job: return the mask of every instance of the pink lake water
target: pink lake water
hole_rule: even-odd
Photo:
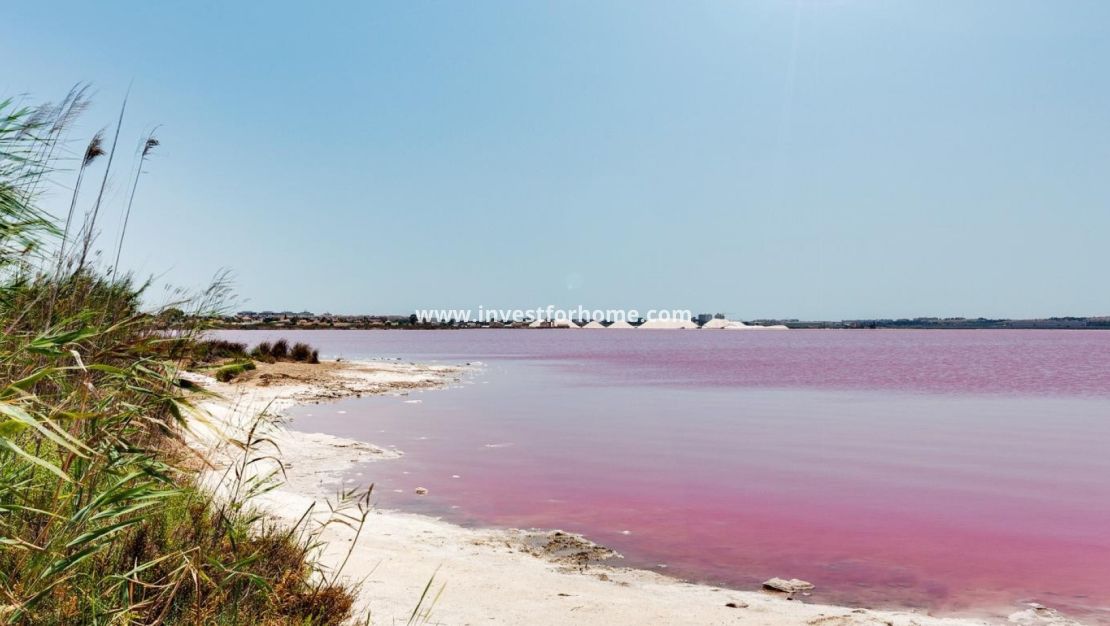
[[[405,452],[403,459],[361,466],[349,479],[374,484],[380,505],[436,515],[467,525],[560,528],[584,534],[625,554],[624,564],[651,568],[695,581],[753,590],[770,576],[803,578],[818,585],[810,600],[878,607],[915,607],[942,614],[1006,614],[1033,600],[1093,623],[1110,623],[1110,331],[666,331],[472,330],[468,331],[374,331],[224,332],[220,335],[253,343],[281,336],[314,344],[326,356],[480,364],[454,388],[405,396],[352,399],[295,409],[293,426],[397,447]],[[417,485],[430,489],[424,498],[411,494]]]

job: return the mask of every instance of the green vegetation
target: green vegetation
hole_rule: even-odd
[[[220,366],[215,370],[214,377],[221,382],[228,382],[234,379],[241,374],[247,371],[254,370],[256,366],[253,361],[248,360],[235,362]]]
[[[166,332],[166,320],[181,321],[184,308],[194,320],[219,314],[228,289],[220,279],[208,290],[151,315],[139,310],[144,286],[113,268],[99,268],[91,251],[105,183],[101,182],[94,205],[83,211],[79,195],[81,180],[104,150],[97,134],[79,161],[68,219],[60,226],[38,208],[38,195],[56,164],[67,127],[85,106],[84,90],[75,89],[60,104],[31,109],[0,101],[0,514],[0,624],[336,624],[348,618],[353,597],[332,572],[325,576],[309,559],[316,535],[302,527],[282,529],[249,508],[249,497],[268,488],[266,480],[238,478],[228,497],[214,498],[196,485],[197,456],[183,442],[183,431],[196,412],[191,399],[205,392],[181,379],[181,369],[197,363],[218,363],[217,378],[231,377],[252,367],[242,344],[200,340],[201,328],[182,326]],[[241,477],[267,441],[251,432],[243,441],[230,442],[247,453],[230,475]],[[365,503],[359,500],[359,514],[347,515],[342,524],[365,520]],[[304,360],[305,348],[297,344],[289,353]],[[158,142],[143,140],[143,159]]]

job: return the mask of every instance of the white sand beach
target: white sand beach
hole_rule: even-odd
[[[872,610],[804,603],[805,596],[754,590],[736,590],[688,583],[647,571],[591,563],[593,557],[607,555],[605,549],[574,536],[552,531],[468,529],[430,517],[389,510],[373,510],[361,530],[334,524],[319,535],[324,543],[317,556],[326,568],[336,568],[346,561],[341,580],[360,583],[356,617],[378,625],[407,622],[427,585],[433,580],[424,604],[426,624],[594,624],[623,625],[663,624],[818,625],[962,626],[991,623],[982,619],[939,618],[913,612]],[[215,466],[205,472],[205,480],[215,488],[226,468],[242,452],[220,443],[225,436],[241,437],[258,413],[277,414],[297,402],[316,402],[349,395],[399,392],[448,386],[464,373],[458,368],[387,361],[262,366],[244,382],[225,384],[201,377],[192,377],[218,396],[199,402],[209,421],[194,428],[193,446],[205,453]],[[326,501],[338,491],[340,477],[359,463],[372,478],[374,465],[404,453],[371,444],[320,434],[296,432],[272,424],[264,430],[278,444],[285,474],[282,485],[252,501],[285,524],[294,524],[316,502],[315,511],[327,511]],[[1049,609],[1031,607],[1008,620],[1018,624],[1073,624]],[[265,463],[257,463],[254,471],[265,472]]]

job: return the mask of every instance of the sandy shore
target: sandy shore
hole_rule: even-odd
[[[955,626],[991,623],[980,619],[937,618],[914,612],[881,611],[805,603],[778,593],[736,590],[691,584],[647,571],[601,565],[592,561],[608,551],[581,538],[552,531],[511,531],[463,528],[431,517],[373,509],[357,537],[354,527],[330,524],[318,533],[323,544],[317,556],[326,568],[335,568],[346,560],[341,579],[360,584],[357,614],[363,619],[369,612],[373,624],[407,623],[429,581],[435,576],[423,607],[432,606],[423,624],[605,624],[609,625],[702,624],[849,626]],[[193,377],[218,395],[198,402],[208,417],[194,427],[194,443],[214,464],[203,476],[213,489],[226,488],[230,467],[243,454],[239,448],[225,444],[227,437],[242,439],[259,413],[276,415],[293,404],[364,394],[399,393],[447,386],[464,374],[459,368],[386,361],[264,366],[243,381],[225,385],[202,377]],[[277,446],[285,472],[278,487],[254,498],[253,503],[285,523],[296,523],[315,502],[313,520],[321,524],[340,486],[340,477],[357,464],[385,462],[404,453],[327,435],[292,431],[269,424],[261,432]],[[1009,617],[1009,624],[1076,624],[1047,609],[1033,607]],[[249,469],[255,476],[277,469],[273,463],[255,463]]]

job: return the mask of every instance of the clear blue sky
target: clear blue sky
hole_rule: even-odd
[[[418,307],[678,307],[756,317],[836,318],[921,315],[1018,316],[1110,313],[1110,2],[776,0],[701,3],[589,0],[549,2],[21,2],[5,7],[0,27],[0,93],[58,100],[78,80],[93,83],[97,101],[73,136],[75,151],[98,126],[110,125],[129,82],[134,81],[119,173],[106,211],[121,212],[131,154],[142,130],[159,123],[162,145],[141,186],[124,266],[181,286],[200,286],[221,266],[234,270],[244,307],[404,313]],[[64,205],[65,190],[57,189],[50,206]],[[116,225],[109,219],[103,241],[114,239]]]

